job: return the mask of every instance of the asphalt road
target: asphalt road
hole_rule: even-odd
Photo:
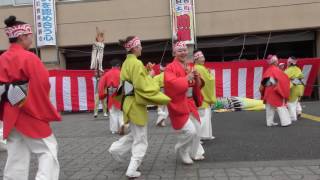
[[[197,162],[192,166],[184,166],[176,156],[173,149],[177,139],[171,127],[159,128],[154,125],[156,117],[156,110],[150,110],[148,133],[149,147],[141,168],[143,176],[139,179],[155,180],[160,179],[164,180],[197,179],[257,179],[261,180],[268,179],[309,179],[320,179],[320,168],[319,164],[320,154],[320,122],[303,119],[289,127],[283,128],[279,127],[269,128],[265,127],[265,112],[248,112],[214,113],[213,118],[213,128],[215,140],[205,142],[204,147],[206,151],[206,159],[201,162]],[[59,145],[59,160],[61,168],[60,180],[85,180],[126,179],[124,174],[128,164],[115,162],[107,151],[110,144],[120,137],[109,132],[109,120],[99,114],[99,118],[94,119],[92,113],[64,113],[62,122],[53,122],[52,127]],[[320,102],[303,103],[305,113],[320,116]],[[37,168],[36,156],[32,155],[29,179],[34,179]],[[0,178],[1,180],[6,159],[6,152],[0,152]]]
[[[247,161],[270,160],[290,160],[315,159],[320,158],[320,122],[313,121],[301,118],[302,119],[288,127],[265,127],[265,111],[253,112],[246,111],[247,112],[218,113],[213,113],[213,132],[216,139],[212,141],[207,141],[205,144],[207,160],[216,162],[231,161]],[[318,103],[307,103],[304,112],[316,115],[316,111],[319,114],[320,107]],[[280,120],[276,115],[276,121]]]

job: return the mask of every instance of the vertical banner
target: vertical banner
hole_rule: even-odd
[[[56,44],[56,19],[55,12],[55,0],[33,0],[33,8],[34,12],[35,26],[37,41],[37,46],[41,47],[42,46],[46,46],[51,45],[55,46]]]
[[[171,15],[171,19],[173,38],[175,40],[181,41],[185,41],[187,45],[188,44],[195,44],[195,26],[194,28],[195,22],[194,1],[192,0],[171,0],[171,11],[172,11]]]

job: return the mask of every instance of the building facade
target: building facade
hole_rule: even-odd
[[[195,0],[197,47],[204,51],[209,61],[226,61],[244,59],[261,59],[267,54],[276,54],[284,58],[293,55],[297,57],[315,57],[320,56],[320,35],[319,31],[320,23],[320,1],[308,0],[270,0],[266,1],[258,0]],[[57,47],[45,47],[38,49],[41,58],[48,67],[53,68],[80,69],[88,69],[90,63],[91,47],[94,40],[96,27],[105,30],[106,44],[104,62],[104,66],[108,67],[108,61],[115,57],[123,57],[125,53],[123,49],[117,45],[118,39],[131,35],[137,35],[143,40],[144,54],[142,58],[145,62],[149,61],[158,62],[162,61],[167,62],[171,60],[171,39],[170,4],[169,0],[56,0],[57,38]],[[3,20],[9,15],[15,15],[19,19],[30,23],[34,23],[32,0],[1,0],[0,5],[0,43],[0,52],[8,48],[8,41],[3,31],[4,27]]]
[[[208,54],[216,60],[224,60],[236,59],[244,44],[246,51],[243,52],[244,58],[252,59],[261,58],[268,40],[271,46],[268,52],[294,51],[306,51],[300,48],[309,47],[305,53],[297,53],[298,56],[317,56],[317,36],[320,23],[317,18],[320,14],[320,3],[312,0],[271,0],[267,1],[255,0],[195,0],[196,12],[196,31],[199,48],[209,49]],[[58,46],[41,48],[40,53],[45,63],[53,64],[57,62],[57,54],[62,53],[59,63],[62,68],[68,63],[68,55],[66,60],[63,54],[72,54],[76,57],[82,56],[89,51],[95,35],[95,26],[106,31],[106,43],[112,48],[110,54],[120,54],[116,46],[112,47],[120,38],[124,38],[129,35],[137,35],[146,42],[146,52],[151,52],[164,51],[166,42],[171,39],[170,10],[169,0],[138,0],[132,1],[122,0],[57,0],[56,12],[57,20],[57,32]],[[33,23],[33,17],[32,0],[3,0],[0,4],[0,18],[2,22],[9,15],[13,14],[23,21]],[[5,35],[1,32],[0,39],[0,50],[6,49],[8,45]],[[273,44],[279,44],[278,50],[274,50]],[[1,22],[0,28],[3,32],[4,26]],[[258,55],[252,51],[259,51]]]

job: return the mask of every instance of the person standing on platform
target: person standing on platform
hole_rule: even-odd
[[[147,136],[147,124],[148,118],[147,105],[159,105],[157,104],[166,105],[170,100],[170,98],[160,92],[160,88],[152,78],[142,62],[138,57],[141,56],[142,48],[140,39],[136,36],[130,36],[123,40],[119,40],[120,44],[127,50],[127,56],[122,65],[120,76],[121,84],[117,93],[121,94],[122,107],[125,123],[129,123],[131,132],[110,145],[109,151],[114,159],[118,161],[124,161],[125,156],[131,151],[132,154],[130,162],[125,175],[130,178],[136,178],[141,176],[141,173],[138,169],[146,153],[148,145]]]
[[[33,37],[31,25],[21,21],[17,21],[15,16],[10,16],[5,21],[5,32],[9,39],[10,45],[9,49],[0,56],[0,84],[6,85],[6,92],[2,97],[0,107],[0,119],[4,123],[3,136],[7,141],[7,150],[8,154],[3,177],[4,180],[27,180],[29,176],[29,170],[31,153],[36,154],[38,159],[38,170],[35,179],[43,179],[58,180],[60,168],[57,157],[58,147],[56,139],[49,124],[51,121],[60,121],[61,117],[54,106],[50,103],[49,95],[50,89],[49,74],[46,68],[38,57],[33,53],[27,50],[32,46]]]
[[[274,122],[274,115],[276,110],[279,114],[281,126],[285,127],[286,126],[290,126],[291,122],[288,110],[286,107],[287,103],[290,93],[290,81],[288,77],[284,72],[279,69],[278,64],[278,59],[276,55],[269,55],[267,59],[269,66],[263,74],[260,89],[262,99],[266,105],[266,123],[268,127],[279,125]]]
[[[215,80],[208,69],[204,66],[205,60],[205,58],[201,50],[196,50],[194,53],[195,70],[199,73],[204,82],[204,86],[202,87],[201,92],[203,96],[203,99],[202,106],[198,108],[199,116],[200,114],[201,124],[201,139],[204,140],[211,140],[215,138],[212,134],[212,119],[211,106],[216,102],[215,89]]]
[[[293,122],[296,121],[297,121],[297,108],[299,101],[299,99],[303,96],[304,90],[304,85],[303,80],[304,76],[301,70],[297,65],[297,59],[294,57],[289,57],[287,63],[287,68],[285,71],[285,72],[288,76],[291,82],[290,86],[291,86],[290,90],[290,94],[287,106],[289,111],[290,117]]]
[[[99,107],[100,102],[102,105],[103,111],[103,115],[104,117],[108,117],[106,103],[106,99],[104,99],[100,100],[99,96],[98,87],[101,76],[104,72],[102,64],[103,64],[104,44],[104,32],[102,32],[97,28],[96,27],[96,32],[97,32],[94,44],[93,45],[91,57],[91,60],[90,69],[95,70],[95,80],[96,82],[94,96],[94,103],[95,101],[94,108],[94,118],[96,118],[98,117]]]
[[[105,73],[102,77],[99,82],[99,97],[101,101],[105,99],[107,99],[107,105],[110,115],[110,130],[112,134],[119,133],[123,134],[120,132],[124,125],[122,112],[121,109],[121,104],[115,99],[114,98],[116,95],[116,91],[120,81],[120,67],[121,61],[117,59],[115,59],[111,61],[112,68]]]
[[[177,139],[177,143],[175,146],[175,151],[181,159],[184,164],[193,164],[193,160],[204,160],[204,149],[200,143],[201,129],[200,117],[196,108],[201,106],[202,101],[201,88],[204,84],[200,77],[200,74],[187,64],[188,52],[186,44],[180,41],[174,45],[174,60],[166,66],[164,73],[164,88],[165,94],[169,96],[172,100],[168,105],[169,116],[171,121],[172,126],[176,131]]]

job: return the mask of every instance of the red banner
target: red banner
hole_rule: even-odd
[[[232,96],[253,98],[256,99],[260,99],[259,88],[263,72],[264,72],[267,66],[267,62],[260,60],[252,60],[248,61],[226,62],[210,62],[206,63],[206,66],[211,69],[212,74],[215,76],[216,82],[216,93],[217,97],[228,97]],[[94,72],[91,70],[50,70],[50,81],[51,87],[50,96],[52,103],[56,106],[59,111],[85,111],[94,109],[94,94],[96,86],[96,82],[94,76]],[[312,92],[314,83],[319,69],[320,59],[316,58],[311,58],[309,59],[299,59],[298,64],[302,70],[305,76],[304,81],[306,85],[304,96],[310,96]]]

